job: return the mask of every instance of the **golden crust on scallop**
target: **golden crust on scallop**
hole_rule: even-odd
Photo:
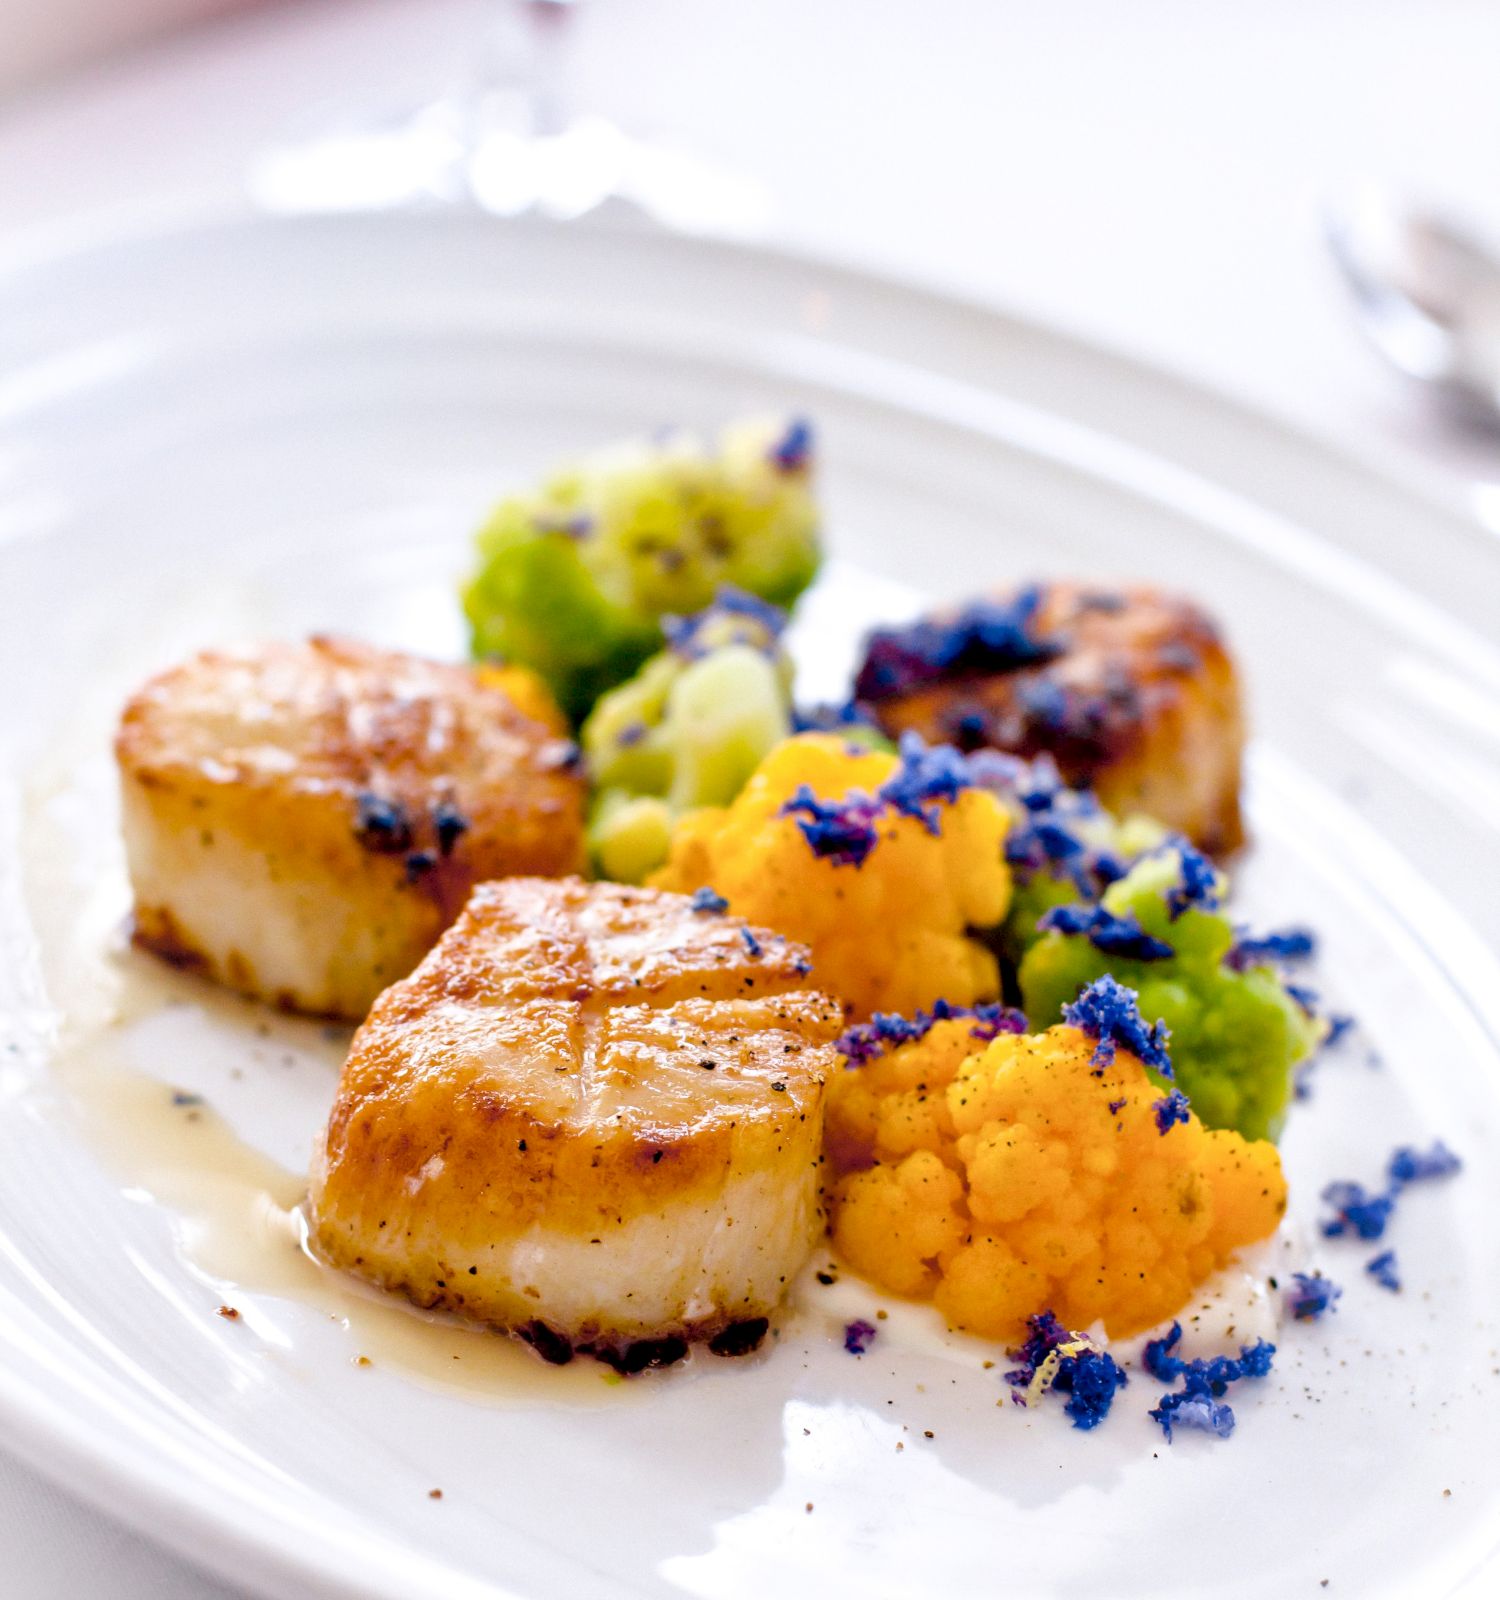
[[[583,787],[573,746],[476,671],[344,640],[316,636],[304,644],[274,644],[243,652],[206,651],[150,680],[125,706],[115,744],[122,783],[123,817],[138,942],[238,989],[306,1012],[361,1017],[379,992],[414,966],[460,910],[475,882],[519,873],[554,874],[576,871],[582,856]]]
[[[441,1306],[523,1334],[553,1353],[582,1347],[619,1361],[632,1346],[713,1337],[766,1319],[822,1229],[817,1197],[823,1090],[842,1016],[837,1003],[811,989],[801,948],[665,892],[601,883],[515,879],[480,885],[463,914],[417,971],[382,996],[355,1037],[312,1174],[310,1206],[314,1244],[325,1259],[426,1306]]]
[[[1213,853],[1230,852],[1243,841],[1239,794],[1245,728],[1237,672],[1212,618],[1193,602],[1146,585],[1114,586],[1068,581],[1042,585],[1024,632],[1035,648],[999,669],[984,666],[982,650],[942,672],[903,672],[903,629],[876,634],[859,677],[858,694],[889,735],[915,729],[931,742],[952,743],[966,750],[995,748],[1028,758],[1047,752],[1070,784],[1094,786],[1102,802],[1120,816],[1143,811]],[[941,627],[952,614],[931,619]]]

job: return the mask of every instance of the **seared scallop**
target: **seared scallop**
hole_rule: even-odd
[[[961,749],[996,748],[1027,757],[1049,752],[1070,785],[1094,787],[1103,803],[1118,814],[1146,813],[1213,853],[1226,853],[1242,843],[1239,789],[1245,731],[1237,673],[1213,619],[1194,602],[1145,586],[1113,587],[1058,581],[987,600],[905,627],[873,633],[856,684],[856,696],[892,736],[912,728],[932,742],[957,744]]]
[[[627,1371],[676,1359],[696,1339],[725,1354],[750,1349],[822,1230],[818,1185],[824,1080],[834,1064],[841,1008],[809,986],[804,952],[773,933],[752,929],[685,896],[606,883],[515,879],[480,885],[461,917],[412,976],[387,990],[355,1036],[310,1179],[311,1238],[323,1259],[425,1306],[446,1308],[519,1335],[553,1361],[583,1349]]]
[[[577,870],[582,855],[583,785],[572,744],[518,708],[505,689],[475,670],[320,636],[302,644],[273,644],[242,653],[205,652],[151,680],[128,702],[115,738],[137,942],[237,989],[298,1011],[361,1018],[380,991],[413,968],[460,911],[476,881],[516,874],[561,874]]]

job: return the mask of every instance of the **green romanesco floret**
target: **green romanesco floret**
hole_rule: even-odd
[[[1225,881],[1191,846],[1175,841],[1146,855],[1096,902],[1057,907],[1042,917],[1041,935],[1022,958],[1018,975],[1026,1012],[1035,1027],[1050,1025],[1083,988],[1107,973],[1138,994],[1142,1016],[1168,1024],[1176,1082],[1206,1126],[1233,1129],[1248,1139],[1277,1137],[1293,1090],[1293,1068],[1317,1046],[1324,1025],[1307,1013],[1268,964],[1237,970],[1225,962],[1236,938],[1230,920],[1217,909]]]
[[[601,697],[580,735],[595,790],[589,823],[589,843],[597,872],[616,881],[640,882],[666,860],[673,823],[687,809],[730,804],[766,753],[790,733],[792,664],[779,643],[784,617],[774,608],[739,591],[725,589],[711,608],[688,620],[667,619],[668,648],[648,660],[633,678]]]
[[[820,560],[819,519],[812,486],[813,450],[810,426],[802,420],[745,421],[726,429],[713,449],[687,433],[608,449],[550,477],[536,491],[503,499],[478,535],[479,565],[463,591],[475,655],[518,661],[543,674],[572,718],[580,721],[600,694],[629,677],[662,643],[661,617],[690,614],[707,606],[722,585],[730,584],[782,607],[790,605],[814,577]]]

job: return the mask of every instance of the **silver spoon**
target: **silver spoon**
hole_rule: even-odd
[[[1465,228],[1431,211],[1407,205],[1373,186],[1362,186],[1325,209],[1328,246],[1353,296],[1364,332],[1380,352],[1402,373],[1428,386],[1439,399],[1468,418],[1500,425],[1500,260]]]

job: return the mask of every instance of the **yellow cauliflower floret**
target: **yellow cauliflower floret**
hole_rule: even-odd
[[[1286,1207],[1286,1186],[1274,1145],[1203,1127],[1195,1115],[1162,1129],[1155,1109],[1163,1094],[1137,1058],[1121,1048],[1109,1065],[1096,1064],[1094,1041],[1075,1027],[1058,1026],[1041,1035],[1002,1034],[978,1048],[965,1021],[936,1024],[924,1037],[836,1077],[829,1090],[827,1151],[839,1177],[832,1192],[833,1240],[853,1265],[893,1292],[931,1297],[953,1326],[998,1339],[1019,1339],[1028,1316],[1048,1308],[1069,1328],[1102,1321],[1111,1336],[1129,1336],[1178,1312],[1198,1285],[1240,1248],[1273,1233]]]
[[[797,816],[782,813],[804,787],[821,802],[873,796],[902,769],[902,760],[887,753],[854,749],[836,736],[807,734],[784,741],[770,751],[732,805],[688,813],[675,827],[668,864],[649,880],[655,886],[688,893],[707,885],[729,900],[732,913],[810,946],[819,985],[839,995],[859,1017],[878,1010],[911,1013],[944,998],[958,1005],[996,996],[1000,984],[995,957],[968,930],[998,925],[1009,904],[1011,884],[1002,849],[1007,817],[992,794],[972,788],[932,804],[939,831],[888,804],[872,810],[873,843],[860,864],[817,854]]]
[[[928,1149],[957,1166],[954,1128],[945,1092],[967,1057],[978,1048],[972,1018],[939,1021],[916,1043],[878,1056],[857,1070],[836,1073],[828,1083],[825,1100],[825,1152],[839,1171],[851,1171],[878,1162],[891,1163],[917,1149]]]
[[[847,1178],[844,1188],[848,1198],[842,1231],[837,1236],[841,1251],[855,1268],[899,1293],[915,1296],[931,1294],[936,1278],[934,1263],[960,1251],[969,1228],[962,1210],[963,1181],[932,1152],[918,1150],[894,1166],[876,1166]]]

